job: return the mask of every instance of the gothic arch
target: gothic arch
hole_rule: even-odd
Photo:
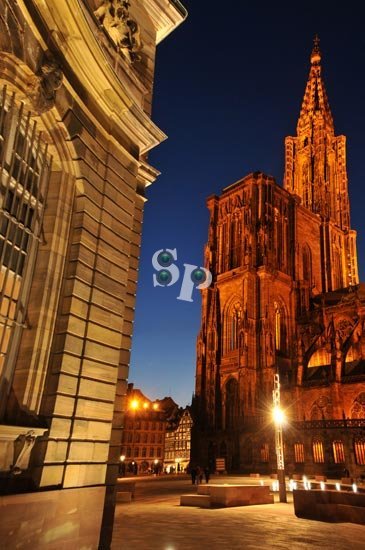
[[[223,323],[222,346],[224,354],[235,351],[239,346],[239,336],[243,313],[241,300],[234,295],[225,306],[223,314]]]
[[[337,245],[333,244],[332,247],[332,254],[333,264],[332,262],[333,267],[332,271],[333,275],[333,290],[343,288],[344,285],[343,280],[342,266],[341,257],[341,253]]]
[[[365,419],[365,392],[361,392],[355,399],[353,402],[350,413],[350,417],[353,419]]]
[[[317,348],[312,354],[309,359],[307,367],[310,368],[314,367],[327,366],[331,365],[331,363],[332,357],[330,352],[323,346],[324,347]]]
[[[321,411],[317,405],[318,404],[313,404],[313,406],[311,408],[310,415],[310,419],[311,421],[316,420],[322,420],[323,417],[322,416]]]
[[[312,282],[312,255],[310,246],[306,243],[305,243],[302,248],[302,272],[303,280],[308,282],[310,286]]]
[[[351,344],[346,354],[345,359],[345,363],[350,364],[354,364],[358,362],[361,358],[361,354],[357,345],[355,344]]]
[[[331,398],[325,395],[321,395],[314,403],[313,401],[310,411],[310,419],[313,420],[323,420],[321,419],[331,418],[333,411],[333,404]]]
[[[274,336],[275,350],[280,353],[286,354],[288,350],[288,317],[286,308],[282,299],[279,297],[274,300]]]
[[[229,257],[229,269],[233,269],[239,266],[241,262],[241,250],[242,222],[242,218],[240,210],[236,209],[231,216],[230,227]]]

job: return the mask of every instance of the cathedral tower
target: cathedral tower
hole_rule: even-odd
[[[300,198],[301,204],[320,217],[322,221],[321,236],[322,271],[322,291],[332,290],[358,284],[356,248],[356,232],[350,229],[350,210],[348,192],[348,182],[346,166],[346,139],[343,135],[335,136],[333,120],[322,76],[321,55],[318,38],[316,37],[310,60],[311,66],[308,80],[297,125],[297,137],[287,137],[285,141],[285,164],[284,187],[289,193],[296,195]]]

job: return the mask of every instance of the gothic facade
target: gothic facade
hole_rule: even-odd
[[[286,137],[284,186],[279,186],[272,177],[261,173],[253,173],[224,189],[221,195],[208,197],[207,204],[210,214],[209,236],[205,251],[205,265],[212,273],[213,281],[210,287],[202,291],[202,319],[197,344],[196,391],[194,406],[196,419],[193,452],[198,461],[213,462],[216,457],[225,457],[229,470],[270,472],[274,470],[276,461],[271,415],[274,374],[279,372],[282,392],[281,397],[289,421],[284,434],[287,470],[311,473],[335,472],[347,466],[355,475],[365,469],[365,288],[358,281],[356,233],[351,227],[346,162],[346,137],[336,134],[323,80],[319,44],[316,40],[311,56],[311,66],[295,137]]]
[[[185,19],[187,12],[178,0],[73,0],[57,2],[49,0],[0,0],[0,495],[2,514],[0,538],[5,547],[25,546],[62,548],[72,539],[75,548],[110,547],[128,373],[145,194],[145,189],[160,173],[147,161],[148,152],[167,137],[150,118],[157,45]]]

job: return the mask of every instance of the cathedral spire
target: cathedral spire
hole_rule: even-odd
[[[300,115],[298,122],[297,129],[298,135],[311,133],[311,127],[315,117],[321,117],[323,120],[328,130],[334,132],[333,120],[328,100],[326,91],[322,77],[322,70],[321,61],[322,57],[319,45],[320,41],[318,35],[315,36],[310,59],[311,65],[310,71],[302,104]]]
[[[297,196],[302,207],[319,217],[323,225],[321,236],[322,241],[323,281],[322,288],[326,291],[351,285],[358,280],[356,260],[356,232],[352,231],[350,225],[350,213],[346,164],[346,139],[344,135],[335,136],[332,117],[322,76],[321,53],[319,46],[319,39],[316,35],[310,59],[311,66],[297,126],[296,136],[288,136],[285,140],[285,164],[284,187],[288,192]]]
[[[320,40],[317,34],[316,35],[313,41],[314,45],[313,46],[311,57],[311,64],[319,64],[321,60],[321,54],[319,46]]]

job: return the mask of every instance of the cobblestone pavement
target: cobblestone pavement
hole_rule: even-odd
[[[292,503],[218,509],[207,509],[180,507],[178,494],[168,494],[165,484],[161,483],[162,491],[160,495],[156,484],[154,494],[138,500],[138,492],[134,502],[127,504],[118,504],[116,509],[112,550],[221,550],[242,549],[246,550],[277,549],[290,550],[314,548],[337,550],[365,550],[365,526],[345,523],[335,524],[299,519],[294,514]],[[179,481],[174,489],[181,494],[195,491],[193,487],[189,487],[187,481],[184,486]]]

